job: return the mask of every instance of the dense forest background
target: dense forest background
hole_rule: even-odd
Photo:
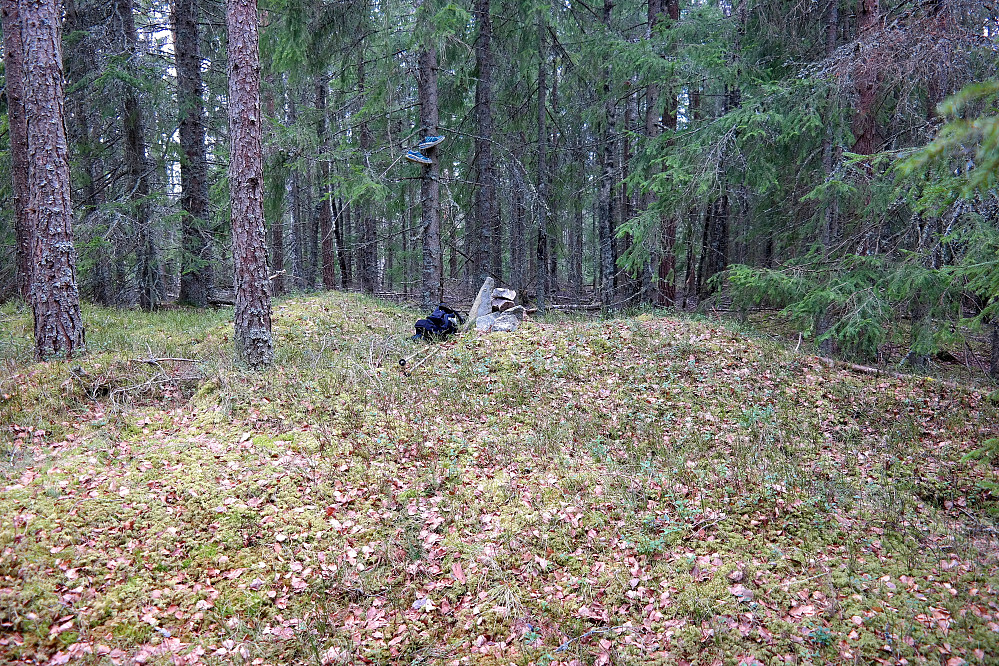
[[[706,304],[781,307],[826,349],[872,360],[893,340],[914,366],[971,332],[988,331],[999,349],[995,294],[999,293],[994,114],[999,8],[981,0],[634,0],[545,4],[521,0],[343,0],[260,0],[265,212],[272,293],[345,288],[430,302],[467,298],[488,274],[539,306],[593,302],[610,311],[648,304],[689,308]],[[213,0],[65,0],[62,36],[78,281],[83,298],[109,306],[153,308],[177,301],[203,307],[232,289],[225,6]],[[19,288],[6,98],[0,136],[0,296],[16,298]],[[445,135],[426,168],[404,158],[424,134]]]

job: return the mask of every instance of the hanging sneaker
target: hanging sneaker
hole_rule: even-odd
[[[405,156],[406,159],[410,161],[415,162],[426,165],[432,164],[432,160],[422,153],[417,150],[409,150]]]
[[[422,139],[418,145],[419,150],[423,150],[435,146],[444,141],[445,137],[443,136],[427,136]]]

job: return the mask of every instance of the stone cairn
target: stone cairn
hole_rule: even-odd
[[[464,330],[469,330],[474,326],[477,331],[484,332],[511,332],[517,329],[526,315],[526,309],[514,303],[517,294],[514,290],[503,288],[496,288],[494,278],[488,277],[480,289],[472,306],[464,326]]]

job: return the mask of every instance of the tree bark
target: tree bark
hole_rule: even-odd
[[[29,302],[31,283],[31,236],[27,211],[27,203],[29,198],[28,181],[28,151],[27,128],[24,106],[23,73],[24,58],[18,0],[1,0],[0,5],[0,15],[4,40],[5,89],[8,105],[12,170],[12,197],[15,238],[15,284],[17,293],[25,302]]]
[[[548,156],[547,104],[546,100],[547,84],[548,51],[546,41],[547,24],[545,18],[546,7],[542,7],[539,11],[538,22],[538,51],[539,55],[538,76],[538,117],[537,199],[537,224],[536,269],[536,306],[538,311],[543,313],[546,309],[549,286],[548,261],[548,201],[549,177],[547,160]]]
[[[264,229],[260,93],[260,70],[258,49],[256,0],[227,0],[230,158],[229,170],[234,268],[235,302],[234,341],[239,359],[251,368],[259,368],[269,365],[273,360],[270,290]]]
[[[474,143],[474,168],[477,184],[475,192],[475,214],[477,221],[477,241],[475,249],[475,271],[476,279],[480,285],[490,274],[497,280],[501,279],[500,270],[501,262],[495,238],[498,234],[499,219],[496,208],[496,176],[492,153],[493,118],[492,113],[493,94],[492,89],[492,29],[490,0],[474,0],[474,16],[479,29],[475,45],[476,64],[478,73],[476,89],[476,129]]]
[[[208,174],[199,29],[200,0],[173,0],[173,13],[178,89],[179,123],[179,135],[182,157],[180,166],[181,176],[181,206],[183,210],[181,225],[182,244],[181,280],[179,300],[198,307],[205,307],[214,282],[213,254],[208,203]]]
[[[159,279],[158,258],[151,227],[151,210],[149,177],[152,169],[146,150],[143,111],[135,90],[130,87],[126,92],[122,105],[122,114],[124,142],[124,161],[128,176],[128,187],[132,204],[136,236],[136,257],[138,276],[139,307],[149,310],[159,304],[163,296],[163,286]],[[119,33],[118,37],[128,61],[127,69],[130,75],[138,77],[138,39],[133,16],[133,0],[116,0],[113,9],[113,19]]]
[[[24,106],[28,144],[28,189],[27,216],[31,237],[32,279],[30,296],[33,310],[36,358],[45,359],[59,354],[69,357],[84,347],[85,337],[76,278],[76,253],[73,243],[69,162],[64,120],[63,68],[60,29],[61,13],[55,0],[21,0],[20,7],[24,59],[23,78]]]
[[[442,300],[442,259],[439,212],[439,165],[436,159],[437,146],[426,149],[426,154],[433,162],[429,165],[424,165],[421,186],[422,228],[422,250],[423,254],[421,303],[425,309]],[[436,135],[438,131],[439,116],[438,97],[438,68],[436,47],[428,41],[419,54],[418,75],[418,91],[421,119],[421,132],[425,135]]]

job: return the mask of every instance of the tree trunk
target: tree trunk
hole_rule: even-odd
[[[285,294],[285,258],[284,235],[285,195],[287,188],[287,181],[277,181],[272,179],[269,185],[270,192],[265,191],[265,227],[270,239],[270,270],[272,274],[270,281],[272,297]],[[268,75],[263,89],[264,119],[261,127],[272,127],[273,123],[278,122],[275,101],[275,81],[273,75]],[[268,147],[266,160],[273,160],[276,152],[273,132],[269,131],[262,143]],[[271,219],[268,227],[267,222],[268,212]]]
[[[492,32],[490,0],[474,0],[474,16],[479,29],[475,45],[476,65],[478,72],[476,91],[476,127],[474,143],[474,168],[477,184],[475,192],[475,211],[477,231],[474,274],[479,285],[491,274],[497,280],[501,279],[499,273],[500,263],[495,238],[498,232],[499,221],[496,208],[496,176],[492,153],[493,118],[492,113]]]
[[[251,368],[260,368],[270,364],[273,359],[270,292],[264,227],[260,95],[260,70],[258,49],[256,0],[227,0],[230,161],[229,169],[235,292],[235,316],[234,339],[238,358]]]
[[[31,282],[31,237],[27,211],[27,203],[29,198],[28,181],[28,152],[27,127],[24,108],[23,74],[24,56],[21,35],[21,24],[17,0],[1,0],[0,5],[0,14],[4,39],[5,89],[8,105],[8,117],[10,132],[10,145],[12,168],[12,199],[15,236],[15,283],[17,292],[25,302],[29,301]]]
[[[425,309],[442,300],[442,259],[439,212],[439,165],[436,159],[437,146],[426,149],[426,154],[433,164],[425,165],[421,185],[422,229],[422,245],[423,257],[421,303]],[[436,48],[429,40],[419,54],[418,77],[418,92],[420,107],[421,132],[425,135],[437,135],[439,119],[438,96],[438,68]]]
[[[327,105],[327,83],[324,77],[316,82],[315,91],[316,108],[318,117],[317,128],[317,135],[322,156],[319,161],[318,187],[319,197],[317,205],[318,230],[320,238],[320,245],[323,288],[327,290],[336,289],[335,274],[335,243],[333,231],[330,183],[331,179],[331,168],[327,155],[329,148],[329,123]]]
[[[660,305],[673,306],[676,300],[676,240],[678,221],[675,214],[661,218],[661,236],[656,274],[655,302]],[[673,23],[679,20],[679,0],[650,0],[648,5],[650,33],[660,24],[665,16]],[[658,85],[652,84],[648,89],[645,133],[647,137],[652,138],[660,134],[659,98],[660,92]],[[665,129],[674,132],[677,127],[678,104],[675,90],[667,87],[664,113],[660,119]],[[646,208],[654,203],[654,196],[647,195],[642,206]]]
[[[838,206],[835,193],[827,203],[823,214],[823,223],[820,238],[824,251],[829,252],[837,233],[836,227],[838,214]],[[835,144],[835,125],[831,118],[827,124],[826,136],[823,145],[823,165],[827,180],[833,179],[839,159],[839,149]],[[826,54],[831,57],[837,47],[839,17],[838,0],[833,0],[830,4],[827,16],[826,31]],[[827,98],[831,114],[833,105],[837,103],[837,98],[834,90],[830,89]]]
[[[616,117],[616,103],[611,94],[611,71],[608,65],[604,70],[604,80],[603,85],[605,130],[602,140],[602,169],[598,193],[600,260],[600,299],[604,309],[612,309],[615,304],[615,290],[614,286],[616,262],[613,221],[614,141]],[[612,0],[605,0],[603,10],[603,19],[606,29],[610,29],[611,12],[614,6]]]
[[[512,287],[520,293],[522,303],[524,299],[527,279],[527,245],[526,238],[527,230],[525,192],[527,186],[523,164],[524,152],[523,146],[525,142],[522,134],[513,149],[513,159],[510,165],[511,200],[510,204],[511,216],[511,270],[510,283]]]
[[[214,281],[213,254],[208,203],[208,175],[199,28],[200,0],[174,0],[173,11],[179,111],[179,136],[182,155],[181,164],[182,248],[181,282],[179,300],[198,307],[206,306]]]
[[[291,273],[293,278],[292,285],[293,290],[300,291],[305,288],[305,247],[306,243],[305,222],[302,201],[303,194],[301,185],[302,175],[297,169],[292,169],[289,175],[288,191],[291,228],[290,232],[292,265]],[[295,93],[292,87],[286,79],[286,122],[289,127],[294,127],[298,120]]]
[[[548,142],[546,94],[547,90],[547,71],[548,61],[546,39],[547,27],[544,14],[546,10],[542,7],[539,11],[538,24],[538,50],[539,54],[538,77],[538,110],[537,223],[536,270],[535,280],[536,284],[536,306],[539,312],[544,312],[549,284],[547,252],[548,248],[548,173],[547,160]]]
[[[73,242],[69,162],[64,120],[63,68],[60,31],[61,13],[55,0],[21,0],[20,7],[24,60],[23,75],[24,108],[28,141],[28,190],[27,215],[31,238],[32,279],[30,296],[33,310],[36,357],[42,360],[58,354],[70,357],[85,345],[85,335],[76,280],[76,254]]]
[[[162,299],[163,286],[160,282],[158,272],[158,253],[155,246],[151,227],[150,176],[152,166],[147,156],[143,112],[135,90],[129,87],[122,102],[125,169],[128,174],[127,187],[129,191],[134,215],[139,304],[145,310],[157,306]],[[134,21],[132,0],[115,0],[113,11],[119,39],[127,58],[129,75],[138,77],[136,62],[138,58],[138,39]]]
[[[378,287],[378,256],[376,222],[371,209],[371,201],[365,201],[360,203],[362,215],[361,226],[362,243],[358,253],[359,273],[362,290],[366,293],[374,293]],[[366,117],[361,116],[359,132],[359,144],[367,167],[367,160],[374,146],[374,142],[370,126]],[[361,105],[365,105],[365,78],[364,53],[362,48],[358,55],[358,93]]]
[[[993,319],[991,323],[990,340],[990,353],[989,376],[995,379],[999,379],[999,319]]]
[[[876,111],[876,104],[880,78],[878,71],[870,65],[861,61],[855,74],[856,86],[858,97],[856,113],[853,119],[852,127],[855,140],[852,152],[863,155],[869,155],[879,151],[884,141],[877,124]],[[880,19],[880,0],[859,0],[858,13],[858,30],[861,37],[875,28]]]

